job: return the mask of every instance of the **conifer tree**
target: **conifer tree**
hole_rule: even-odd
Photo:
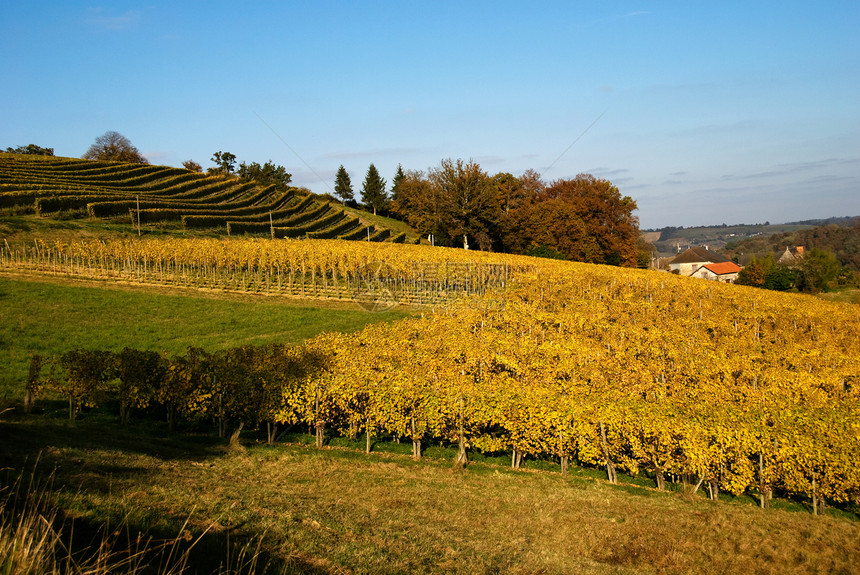
[[[402,183],[405,178],[405,174],[400,164],[398,164],[397,170],[395,175],[392,181],[391,192],[391,200],[396,201],[402,194]]]
[[[341,200],[344,205],[346,201],[355,199],[350,177],[343,165],[339,166],[336,176],[334,189],[336,194]]]
[[[386,182],[381,178],[375,165],[371,163],[368,169],[362,188],[362,202],[369,208],[373,208],[373,214],[376,215],[378,210],[384,208],[388,200],[385,188]]]

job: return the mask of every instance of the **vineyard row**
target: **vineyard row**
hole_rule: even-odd
[[[401,362],[416,359],[406,354],[394,360],[377,349],[375,363],[360,367],[368,358],[369,332],[358,336],[322,336],[302,347],[276,345],[238,348],[212,354],[191,347],[185,355],[166,358],[154,352],[126,349],[119,353],[78,350],[54,358],[35,357],[31,367],[28,400],[58,394],[68,399],[70,419],[84,406],[94,407],[108,398],[119,402],[122,422],[128,422],[132,410],[158,405],[172,429],[180,418],[190,421],[207,418],[215,422],[222,437],[230,427],[253,429],[265,427],[271,444],[280,425],[303,424],[316,433],[318,446],[322,446],[327,429],[354,437],[360,432],[370,435],[386,434],[411,440],[416,459],[429,441],[442,441],[460,445],[459,461],[464,463],[473,448],[492,455],[507,451],[516,469],[524,456],[557,458],[565,474],[571,462],[605,467],[610,482],[617,481],[617,470],[652,476],[658,489],[664,489],[668,475],[681,477],[716,499],[721,491],[758,495],[764,508],[775,492],[811,499],[816,511],[829,502],[860,502],[860,452],[856,439],[857,403],[800,406],[769,394],[766,401],[732,405],[721,403],[690,403],[678,398],[657,401],[620,395],[595,386],[565,388],[543,385],[527,388],[511,385],[504,370],[487,363],[479,377],[454,362],[434,372],[417,371],[436,362],[429,358],[405,371]]]
[[[456,297],[481,295],[489,289],[504,288],[511,274],[506,266],[495,264],[462,264],[446,263],[430,265],[414,262],[407,268],[393,266],[383,262],[349,268],[333,260],[323,261],[309,257],[266,265],[253,264],[243,265],[205,261],[186,261],[170,257],[115,257],[105,254],[75,252],[56,245],[42,244],[12,246],[6,242],[0,250],[0,269],[34,272],[88,279],[115,280],[146,284],[156,284],[192,288],[322,298],[347,299],[384,304],[430,304],[444,302]],[[349,220],[349,226],[356,224],[358,220]]]

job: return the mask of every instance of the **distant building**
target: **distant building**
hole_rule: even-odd
[[[692,273],[690,277],[696,277],[726,283],[733,283],[737,280],[738,274],[742,268],[733,262],[727,261],[728,262],[712,263],[703,265]]]
[[[669,271],[683,276],[690,276],[702,267],[708,264],[713,264],[731,262],[728,258],[711,251],[704,247],[692,247],[672,258],[669,262]]]
[[[804,246],[796,246],[794,254],[788,246],[785,250],[777,259],[777,263],[789,266],[798,265],[803,258],[804,254]]]

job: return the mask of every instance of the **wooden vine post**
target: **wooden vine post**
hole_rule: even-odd
[[[468,456],[466,450],[465,434],[464,415],[464,398],[461,396],[459,400],[458,427],[458,453],[454,463],[455,467],[464,468],[468,463]]]
[[[607,472],[607,476],[610,483],[617,483],[617,475],[615,465],[609,455],[608,445],[605,428],[603,421],[599,422],[601,437],[601,444]]]
[[[319,409],[319,385],[318,382],[315,386],[314,418],[315,424],[316,445],[317,449],[321,449],[324,445],[324,433],[325,423],[320,416]]]

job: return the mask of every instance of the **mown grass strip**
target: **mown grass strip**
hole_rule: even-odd
[[[0,432],[10,443],[0,455],[0,465],[19,470],[25,458],[41,451],[40,471],[56,473],[50,496],[86,524],[120,523],[156,536],[174,536],[187,522],[193,538],[204,531],[239,543],[264,534],[263,551],[286,566],[300,567],[311,573],[739,573],[852,573],[860,562],[859,525],[842,519],[704,501],[632,486],[613,486],[587,475],[515,472],[495,465],[473,464],[463,470],[452,470],[447,460],[412,461],[408,456],[386,453],[366,455],[352,450],[291,444],[268,448],[251,443],[231,450],[208,434],[168,435],[163,426],[147,423],[127,429],[94,415],[89,419],[70,426],[44,414],[0,421]]]

